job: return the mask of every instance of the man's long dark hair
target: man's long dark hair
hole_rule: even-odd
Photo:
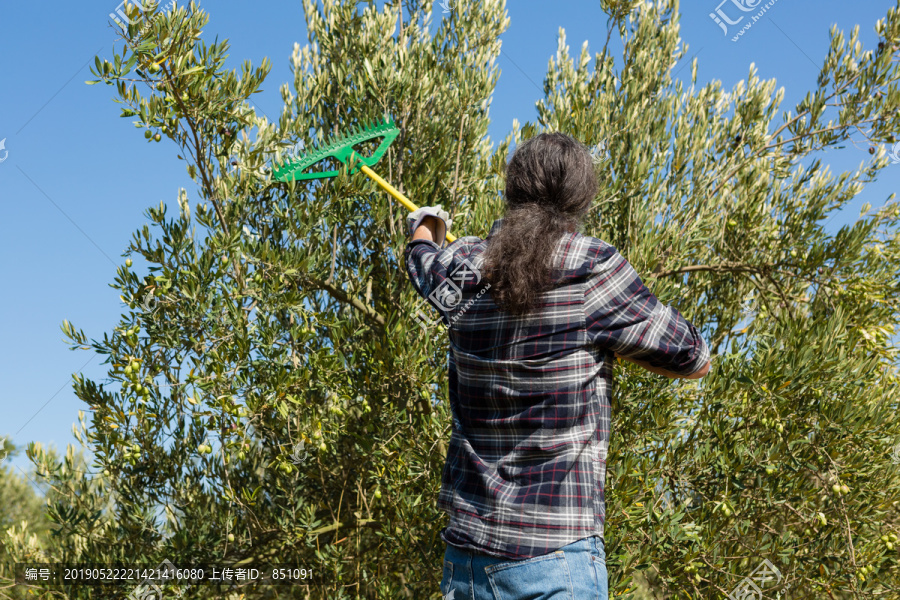
[[[524,141],[517,147],[506,168],[506,210],[500,229],[490,236],[484,255],[483,275],[491,285],[491,296],[500,309],[516,314],[523,314],[535,308],[540,295],[552,286],[552,258],[558,242],[564,234],[575,229],[596,195],[598,187],[590,153],[586,147],[569,136],[559,133],[544,133]]]

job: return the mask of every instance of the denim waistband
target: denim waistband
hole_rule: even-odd
[[[581,539],[559,548],[556,550],[569,553],[586,552],[592,552],[605,557],[605,550],[603,541],[599,536],[593,535]],[[446,548],[446,558],[455,562],[460,562],[472,557],[480,557],[498,561],[521,560],[526,559],[515,559],[493,555],[455,546],[447,543]]]

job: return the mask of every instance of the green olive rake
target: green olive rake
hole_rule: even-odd
[[[329,159],[337,160],[350,168],[350,174],[361,171],[374,181],[410,211],[416,211],[418,207],[371,169],[382,157],[399,134],[399,130],[391,119],[377,123],[355,128],[350,134],[334,139],[327,144],[304,155],[274,168],[273,175],[275,180],[285,182],[336,177],[341,173],[337,170],[323,171],[312,171],[312,167]],[[358,145],[380,139],[381,143],[369,157],[365,157],[355,150]],[[446,239],[449,244],[457,238],[447,231]]]

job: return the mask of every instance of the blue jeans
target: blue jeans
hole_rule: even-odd
[[[598,536],[591,536],[562,547],[551,553],[522,560],[512,560],[464,550],[448,544],[445,553],[440,588],[443,600],[608,600],[608,586],[605,551],[603,542]]]

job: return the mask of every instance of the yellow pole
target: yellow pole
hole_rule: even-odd
[[[365,164],[361,164],[359,169],[379,185],[383,189],[397,200],[411,212],[419,208],[409,200],[389,183],[381,177]],[[448,231],[446,234],[446,239],[448,243],[454,242],[457,238]]]

